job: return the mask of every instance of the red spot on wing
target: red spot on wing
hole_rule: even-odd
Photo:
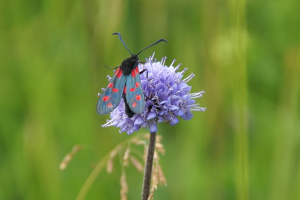
[[[117,75],[117,78],[120,78],[122,75],[122,71],[121,69]]]
[[[132,77],[135,77],[136,75],[135,70],[132,70],[131,73]]]
[[[115,73],[115,75],[118,77],[116,78],[120,78],[122,75],[122,71],[119,67],[118,69]]]
[[[130,91],[133,92],[135,91],[135,88],[130,88]]]
[[[116,76],[119,72],[120,70],[120,69],[119,67],[115,73]]]
[[[113,107],[111,102],[109,102],[108,104],[107,102],[107,107],[112,108]]]
[[[126,85],[124,88],[124,94],[126,94]]]
[[[105,102],[111,97],[107,96],[104,96],[103,99],[104,103]]]
[[[118,92],[118,89],[117,88],[113,88],[112,91],[114,92]]]
[[[139,87],[140,83],[138,82],[136,82],[135,85],[135,87]]]
[[[132,106],[134,109],[137,105],[137,103],[135,102],[134,103],[133,101]]]
[[[108,88],[112,88],[113,87],[113,83],[109,83],[108,86]]]
[[[139,101],[141,99],[141,95],[136,95],[136,99]]]
[[[139,74],[139,70],[137,66],[135,69],[135,73],[138,74]]]

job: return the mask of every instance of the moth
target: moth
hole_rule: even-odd
[[[139,63],[138,55],[143,51],[154,45],[155,45],[163,41],[168,42],[164,39],[161,39],[143,49],[136,54],[132,54],[128,47],[126,45],[122,38],[120,33],[114,33],[111,35],[118,35],[120,40],[132,56],[122,61],[120,66],[114,68],[117,69],[110,81],[107,87],[102,94],[101,94],[96,107],[97,113],[101,115],[110,113],[113,110],[118,106],[122,98],[124,99],[125,107],[125,112],[129,118],[133,117],[135,113],[140,114],[144,113],[145,105],[145,99],[141,84],[140,78],[140,74],[147,70],[145,69],[140,72],[138,68]]]

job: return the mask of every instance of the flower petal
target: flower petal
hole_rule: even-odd
[[[190,120],[193,116],[194,115],[190,112],[188,111],[182,116],[180,117],[185,120]]]
[[[170,125],[174,125],[178,123],[179,123],[179,119],[176,117],[172,117],[172,120],[170,121]]]
[[[142,125],[144,121],[142,117],[138,117],[134,122],[134,125]]]
[[[150,112],[147,117],[146,119],[149,120],[155,118],[157,116],[156,112]]]
[[[148,123],[148,125],[150,133],[158,132],[157,131],[157,123],[156,123],[152,121]]]

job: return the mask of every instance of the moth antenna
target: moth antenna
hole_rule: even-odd
[[[120,33],[114,33],[111,35],[118,35],[119,37],[119,38],[123,44],[129,52],[132,56],[132,53],[131,52],[123,40]]]
[[[119,66],[117,67],[109,67],[105,65],[104,65],[106,68],[111,69],[115,69],[119,68]]]
[[[163,41],[167,43],[167,40],[163,39],[159,39],[159,40],[145,48],[140,51],[135,55],[137,55],[143,51],[151,47],[152,46],[153,46]]]

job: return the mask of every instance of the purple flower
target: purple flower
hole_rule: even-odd
[[[101,127],[115,126],[121,129],[119,132],[126,132],[131,135],[135,131],[137,131],[141,128],[149,128],[150,132],[157,132],[157,123],[162,122],[170,123],[172,126],[179,122],[178,116],[185,120],[190,120],[193,116],[192,111],[205,111],[206,107],[199,107],[199,106],[194,99],[202,97],[203,91],[196,93],[190,93],[191,87],[186,83],[189,81],[195,76],[193,73],[184,79],[182,81],[183,75],[187,68],[180,72],[177,72],[181,64],[175,67],[173,65],[175,60],[171,63],[170,67],[165,66],[166,56],[159,62],[158,62],[151,56],[147,59],[144,65],[139,65],[140,72],[144,67],[147,71],[140,75],[141,83],[146,100],[145,109],[142,114],[135,114],[132,118],[128,118],[125,112],[125,106],[122,98],[119,105],[110,114],[111,119],[107,121],[108,122]],[[147,76],[147,72],[148,70],[148,79]]]

